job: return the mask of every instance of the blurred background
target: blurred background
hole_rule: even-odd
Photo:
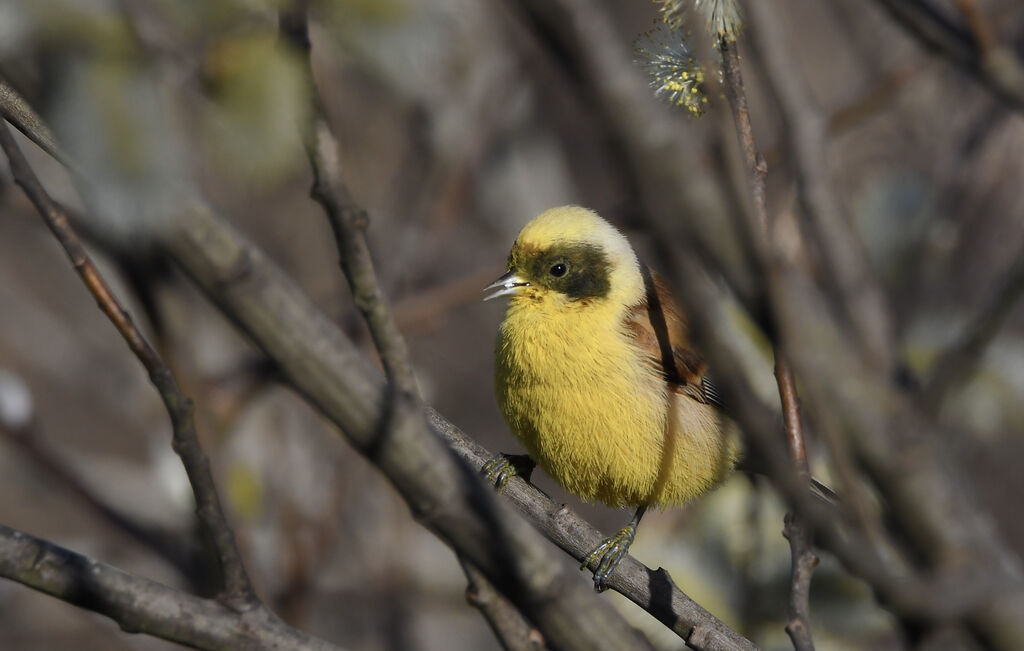
[[[0,0],[0,75],[33,103],[96,183],[80,228],[136,320],[152,335],[196,403],[197,424],[259,594],[289,623],[354,650],[498,649],[483,619],[464,601],[465,579],[452,553],[416,523],[390,486],[303,400],[276,380],[273,369],[180,272],[147,246],[147,234],[171,222],[188,197],[200,193],[301,284],[320,307],[374,354],[348,295],[326,218],[309,197],[311,173],[295,127],[310,111],[299,60],[278,46],[276,12],[283,3],[270,0],[211,0],[196,4],[159,0]],[[492,348],[503,305],[480,302],[482,287],[502,273],[508,248],[523,224],[546,207],[574,202],[593,208],[624,230],[648,259],[654,246],[638,209],[637,184],[573,55],[528,0],[342,0],[314,3],[313,50],[317,78],[339,143],[344,178],[371,218],[368,236],[382,282],[410,344],[425,400],[492,451],[518,452],[491,395]],[[983,305],[1024,251],[1024,120],[965,74],[924,50],[871,1],[773,0],[797,62],[829,124],[829,170],[896,313],[902,353],[912,371],[922,372]],[[0,522],[172,586],[203,592],[205,563],[195,547],[190,490],[170,443],[168,420],[142,369],[104,318],[4,166],[0,182]],[[791,648],[784,631],[790,553],[781,532],[783,508],[768,487],[737,476],[698,504],[648,515],[632,553],[651,567],[664,566],[688,595],[767,649]],[[943,443],[976,480],[974,487],[1015,549],[1024,552],[1018,497],[1024,492],[1024,312],[1015,311],[972,375],[943,406],[941,417],[958,435]],[[0,649],[167,649],[171,643],[123,633],[109,620],[0,580]],[[899,649],[907,643],[868,589],[825,555],[812,585],[812,616],[819,649]],[[768,159],[771,210],[785,216],[794,212],[794,187],[780,144],[778,113],[749,57],[743,60],[756,136]],[[659,10],[652,1],[594,1],[592,10],[610,16],[628,47],[655,25]],[[1017,0],[978,2],[1000,43],[1024,45],[1024,6]],[[85,205],[61,167],[19,135],[19,140],[49,191],[74,209]],[[624,524],[630,513],[579,503],[538,472],[534,482],[608,532]],[[607,594],[662,649],[680,649],[682,641],[618,595]],[[703,119],[676,111],[690,131],[715,130],[723,98],[712,96]],[[763,342],[747,342],[769,393],[775,385]],[[696,50],[710,75],[716,75],[712,53]],[[953,17],[955,2],[936,2]]]

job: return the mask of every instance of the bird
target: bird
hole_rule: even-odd
[[[507,262],[507,272],[486,288],[488,299],[509,297],[495,346],[495,394],[505,422],[528,455],[498,455],[484,466],[484,475],[501,489],[512,475],[528,476],[536,464],[569,492],[586,501],[636,509],[631,521],[586,556],[580,569],[593,567],[595,588],[600,592],[634,540],[641,519],[648,508],[685,505],[715,487],[732,471],[740,457],[738,429],[725,414],[703,358],[694,347],[685,313],[678,307],[661,276],[640,262],[626,237],[593,210],[571,204],[546,210],[527,223],[514,241]]]

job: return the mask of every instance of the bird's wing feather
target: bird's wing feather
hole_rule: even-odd
[[[626,314],[625,326],[637,345],[646,353],[647,361],[662,374],[677,392],[700,402],[721,406],[718,392],[706,375],[706,364],[692,346],[686,316],[676,304],[662,278],[645,267],[641,267],[647,291],[645,299],[633,306]]]

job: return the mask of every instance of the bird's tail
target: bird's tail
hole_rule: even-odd
[[[837,506],[841,501],[837,493],[831,489],[828,485],[811,475],[808,488],[813,495],[831,506]],[[755,458],[746,457],[741,459],[736,466],[736,470],[752,474],[766,476],[767,474],[762,464]]]
[[[840,499],[837,493],[824,483],[813,476],[810,479],[810,487],[811,493],[823,501],[832,506],[836,506],[840,504]]]

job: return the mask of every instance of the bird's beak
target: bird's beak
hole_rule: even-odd
[[[531,284],[516,276],[514,271],[511,270],[483,289],[484,292],[494,289],[498,290],[486,296],[483,300],[485,301],[504,296],[517,294],[520,287],[525,287]]]

